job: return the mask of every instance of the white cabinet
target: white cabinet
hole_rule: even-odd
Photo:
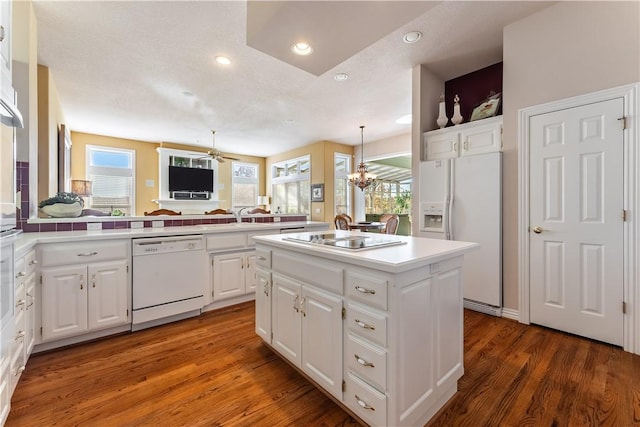
[[[256,334],[260,336],[266,342],[271,343],[271,296],[272,292],[271,281],[271,273],[260,268],[256,270],[256,277],[257,285],[255,297],[255,309],[256,313],[255,317],[256,329]]]
[[[0,80],[12,82],[12,1],[4,0],[0,2]]]
[[[42,245],[39,249],[41,265],[41,301],[42,343],[95,331],[130,324],[130,276],[129,269],[130,257],[128,241],[109,241],[107,242],[94,242]]]
[[[25,367],[33,346],[34,340],[35,314],[35,268],[36,264],[35,251],[32,250],[23,256],[16,258],[15,267],[14,296],[14,312],[13,331],[6,342],[9,348],[10,356],[8,372],[8,392],[12,394]]]
[[[213,297],[213,301],[217,301],[254,292],[256,288],[255,263],[256,258],[255,251],[230,253],[212,256]]]
[[[481,154],[491,152],[501,151],[502,145],[502,116],[467,123],[452,127],[425,132],[423,136],[423,151],[424,161],[450,158]]]
[[[69,336],[78,335],[91,331],[120,325],[128,323],[128,312],[126,295],[127,291],[127,260],[121,260],[94,264],[42,269],[42,297],[43,301],[42,322],[43,326],[42,341],[49,341]]]
[[[325,389],[338,399],[342,399],[342,298],[338,296],[274,273],[273,278],[272,319],[272,328],[273,338],[270,342],[275,349]]]

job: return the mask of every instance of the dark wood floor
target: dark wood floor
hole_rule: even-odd
[[[250,425],[255,426],[329,426],[358,425],[353,419],[262,344],[254,333],[253,302],[205,314],[196,318],[31,357],[12,399],[12,409],[6,426],[140,426],[222,426]],[[538,327],[467,311],[465,315],[465,374],[459,383],[459,391],[428,425],[434,426],[640,426],[640,358],[615,347]]]

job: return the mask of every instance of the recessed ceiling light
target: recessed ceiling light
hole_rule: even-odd
[[[395,121],[397,124],[411,124],[412,122],[412,114],[408,114],[399,118]]]
[[[305,42],[298,42],[294,44],[293,44],[291,48],[292,52],[297,55],[304,56],[310,55],[313,51],[313,49],[311,45]]]
[[[192,92],[188,91],[183,91],[182,94],[187,97],[190,97],[195,95]]]
[[[422,38],[422,33],[419,31],[413,31],[406,33],[403,37],[403,41],[406,43],[415,43]]]
[[[225,65],[229,65],[231,64],[231,60],[227,57],[223,56],[217,56],[216,55],[215,60],[218,64]]]
[[[293,119],[285,119],[284,122],[285,124],[290,125],[294,124],[295,122],[295,120]]]
[[[340,82],[345,81],[349,78],[349,75],[345,73],[337,73],[334,77],[335,80]]]

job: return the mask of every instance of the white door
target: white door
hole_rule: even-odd
[[[342,351],[343,347],[342,308],[342,300],[337,296],[312,289],[304,286],[302,294],[301,309],[303,318],[302,322],[302,369],[315,381],[339,399],[342,399]]]
[[[244,267],[245,261],[245,253],[232,253],[230,254],[217,255],[213,257],[213,301],[217,301],[245,294],[245,271]]]
[[[301,285],[293,281],[280,276],[276,274],[272,275],[272,335],[273,333],[272,345],[279,353],[287,358],[296,366],[301,366],[301,316],[300,312],[301,292]]]
[[[256,332],[266,343],[271,343],[271,289],[270,273],[262,270],[257,270],[255,275],[258,283],[255,300],[255,323]]]
[[[87,266],[75,266],[46,269],[42,271],[42,340],[46,341],[80,334],[87,330]]]
[[[258,280],[256,274],[256,256],[255,251],[251,251],[245,255],[245,293],[249,294],[250,293],[255,292],[258,284]]]
[[[90,264],[88,268],[89,280],[88,305],[88,322],[89,330],[93,330],[116,326],[128,323],[127,306],[127,264],[127,260],[120,260],[106,263],[94,264]]]
[[[609,100],[531,117],[530,122],[530,322],[618,345],[623,345],[623,218],[623,135],[622,124],[618,119],[623,116],[623,98]]]

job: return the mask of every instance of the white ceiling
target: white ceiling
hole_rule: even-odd
[[[38,26],[38,62],[49,67],[70,130],[140,140],[210,146],[212,129],[216,129],[216,148],[228,153],[267,156],[326,139],[355,146],[360,143],[359,125],[366,125],[364,143],[410,132],[410,125],[395,124],[395,120],[411,112],[411,69],[418,64],[425,64],[445,81],[502,60],[502,29],[506,25],[549,5],[538,1],[357,2],[252,2],[249,6],[243,1],[65,1],[35,0],[34,5]],[[288,51],[296,36],[305,38],[316,47],[311,58],[292,57]],[[416,44],[404,44],[401,36],[412,30],[420,30],[425,36]],[[224,67],[213,61],[216,54],[230,57],[232,64]],[[333,80],[336,73],[347,73],[351,77],[343,83]],[[248,33],[253,47],[247,44]]]

